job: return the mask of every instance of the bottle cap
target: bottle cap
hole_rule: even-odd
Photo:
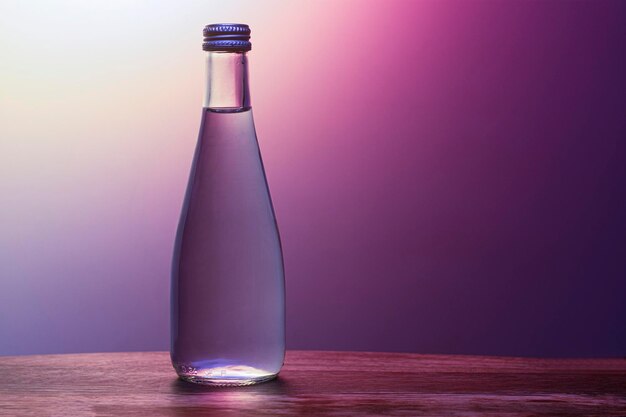
[[[206,25],[203,31],[204,40],[203,45],[203,50],[208,51],[246,52],[251,50],[250,35],[251,31],[248,25],[244,24],[224,23]]]

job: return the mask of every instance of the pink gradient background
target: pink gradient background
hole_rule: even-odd
[[[236,20],[252,27],[251,84],[255,120],[283,240],[287,278],[288,348],[336,349],[549,356],[613,356],[626,354],[626,168],[626,35],[624,2],[298,1],[81,2],[77,1],[0,2],[0,354],[168,349],[169,267],[175,230],[199,124],[203,76],[201,28],[207,23]]]

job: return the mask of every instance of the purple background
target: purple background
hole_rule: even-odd
[[[39,66],[19,68],[27,53],[14,51],[5,80],[26,72],[23,86],[39,81],[49,89],[50,66],[59,70],[61,98],[40,88],[6,93],[0,116],[2,204],[0,210],[0,354],[168,349],[169,267],[174,234],[199,123],[202,67],[199,32],[205,22],[243,20],[253,28],[252,89],[256,123],[283,241],[287,278],[288,347],[292,349],[331,349],[540,356],[626,356],[626,2],[457,2],[347,1],[265,6],[240,1],[220,15],[212,5],[192,4],[186,9],[167,3],[152,11],[139,8],[123,13],[107,10],[123,29],[102,27],[104,61],[91,54],[95,35],[72,22],[96,18],[92,10],[56,21],[49,27],[68,27],[92,45],[53,54]],[[6,18],[4,40],[32,36],[32,48],[41,46],[32,19],[49,17],[45,10],[22,15],[17,6]],[[70,69],[92,59],[92,71],[82,86]],[[106,31],[125,29],[131,34],[113,41]],[[55,59],[70,61],[65,69]]]

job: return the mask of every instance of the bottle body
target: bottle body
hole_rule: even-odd
[[[255,132],[251,107],[245,106],[207,107],[205,102],[199,136],[176,238],[172,269],[171,314],[171,357],[173,365],[180,377],[191,382],[216,385],[247,385],[271,379],[277,375],[283,363],[285,348],[285,299],[283,263],[280,239]]]

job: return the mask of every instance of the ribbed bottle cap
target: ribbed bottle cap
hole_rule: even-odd
[[[203,31],[204,40],[203,45],[203,50],[208,51],[218,51],[241,52],[250,51],[252,46],[249,40],[251,31],[248,25],[244,24],[221,23],[206,25]]]

